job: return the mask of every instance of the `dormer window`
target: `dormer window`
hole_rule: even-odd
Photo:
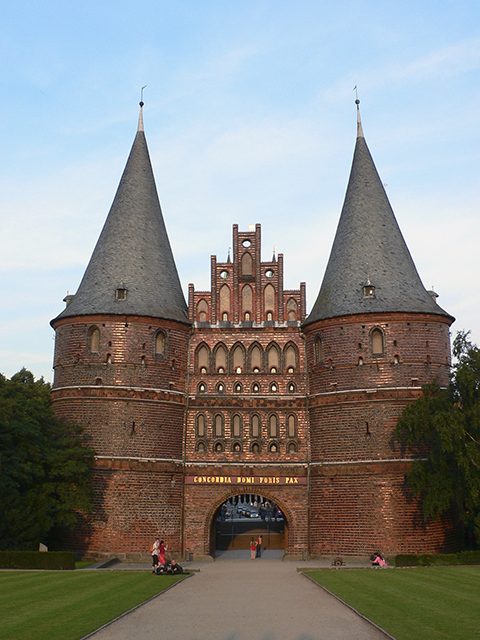
[[[124,284],[122,284],[116,288],[115,293],[115,299],[118,300],[126,300],[127,296],[128,290]]]
[[[363,287],[363,297],[366,298],[375,298],[375,287],[371,282],[369,278],[367,278],[367,280]]]

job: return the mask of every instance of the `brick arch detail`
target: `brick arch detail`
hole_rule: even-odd
[[[225,492],[221,497],[217,497],[212,503],[209,509],[207,510],[203,527],[205,544],[204,549],[205,553],[209,555],[210,549],[210,538],[213,522],[213,518],[221,505],[229,498],[236,496],[248,494],[260,495],[279,506],[286,520],[286,528],[288,531],[288,548],[293,548],[295,539],[295,519],[292,511],[285,503],[282,498],[267,489],[256,490],[258,486],[255,485],[251,486],[238,487]]]

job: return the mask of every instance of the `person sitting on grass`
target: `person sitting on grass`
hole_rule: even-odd
[[[383,556],[379,551],[378,551],[373,554],[372,559],[372,566],[375,567],[379,567],[384,568],[388,566],[386,561]]]
[[[169,567],[169,572],[173,575],[179,574],[183,573],[183,568],[177,563],[175,559],[172,559],[170,564]]]

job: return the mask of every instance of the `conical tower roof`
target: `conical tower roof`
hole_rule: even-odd
[[[132,315],[148,316],[188,323],[187,309],[161,210],[143,127],[142,103],[141,102],[138,129],[116,194],[102,231],[76,294],[69,298],[69,303],[64,311],[55,319],[93,314]]]
[[[435,301],[422,284],[414,263],[407,247],[366,143],[358,110],[357,127],[357,137],[351,171],[342,212],[321,288],[312,310],[304,324],[308,325],[319,320],[346,315],[385,312],[431,313],[451,317]]]

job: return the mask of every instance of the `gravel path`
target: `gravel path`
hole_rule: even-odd
[[[93,640],[332,640],[384,640],[387,636],[297,572],[297,566],[302,563],[263,559],[259,560],[223,560],[202,564],[200,572],[92,636]],[[151,575],[153,580],[162,578]]]

